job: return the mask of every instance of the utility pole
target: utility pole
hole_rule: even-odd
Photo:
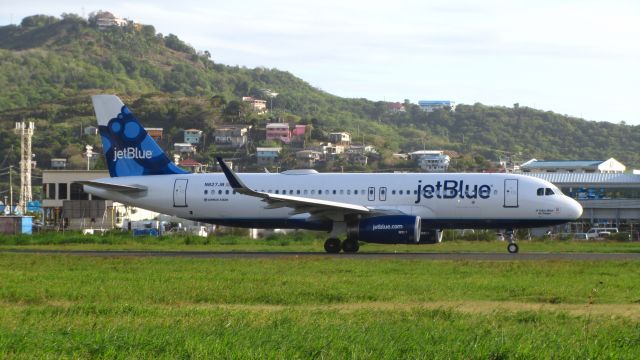
[[[9,208],[9,214],[13,214],[13,191],[12,172],[13,166],[11,165],[9,165],[9,185],[10,189]]]

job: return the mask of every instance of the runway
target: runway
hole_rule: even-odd
[[[155,251],[133,250],[65,250],[15,249],[0,250],[0,253],[9,253],[63,255],[98,257],[171,257],[194,258],[229,259],[277,259],[290,258],[366,260],[375,259],[402,260],[422,260],[427,261],[448,260],[471,261],[530,261],[553,260],[600,261],[619,260],[617,261],[640,260],[640,253],[520,253],[516,254],[502,253],[369,253],[365,252],[352,254],[329,254],[322,252],[220,252],[198,251]]]

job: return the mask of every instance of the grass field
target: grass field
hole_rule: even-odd
[[[151,237],[146,236],[136,237],[126,233],[116,232],[109,233],[103,236],[97,235],[86,236],[76,232],[58,233],[50,232],[27,236],[0,236],[0,249],[24,249],[28,248],[45,249],[151,250],[230,251],[283,251],[322,252],[326,234],[322,233],[306,232],[272,236],[262,239],[252,240],[245,236],[234,235],[212,236],[204,238],[190,235]],[[506,242],[495,241],[495,232],[486,234],[491,240],[473,240],[474,235],[447,241],[434,245],[386,245],[361,243],[360,252],[506,252]],[[520,252],[577,252],[636,253],[640,252],[640,242],[620,241],[599,241],[534,239],[520,241]]]
[[[532,261],[518,262],[375,260],[332,258],[311,259],[291,257],[271,259],[110,258],[0,253],[0,358],[386,358],[474,358],[483,359],[528,358],[637,358],[640,353],[640,261]]]

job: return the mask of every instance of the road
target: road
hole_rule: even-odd
[[[529,261],[552,260],[580,260],[584,261],[615,260],[640,260],[640,253],[521,253],[517,254],[501,253],[381,253],[329,254],[322,252],[220,252],[198,251],[156,251],[134,250],[51,250],[29,249],[14,249],[12,250],[0,250],[1,253],[47,254],[104,257],[171,257],[194,258],[230,259],[257,259],[280,258],[357,259],[361,260],[376,259],[405,260],[460,260],[483,261]]]

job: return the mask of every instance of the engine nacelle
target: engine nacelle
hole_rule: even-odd
[[[442,242],[443,234],[444,233],[440,230],[436,229],[426,229],[421,232],[420,240],[420,244],[434,244]]]
[[[347,235],[349,239],[358,240],[371,243],[394,244],[414,244],[419,242],[421,230],[421,220],[419,216],[401,215],[391,215],[387,216],[380,216],[365,218],[353,223],[347,225]]]

